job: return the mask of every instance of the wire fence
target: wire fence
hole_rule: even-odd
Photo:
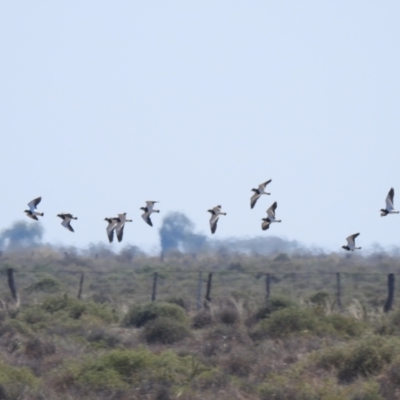
[[[228,271],[137,271],[133,270],[91,271],[60,269],[49,272],[16,270],[9,268],[3,271],[4,279],[0,279],[0,299],[10,298],[17,303],[38,303],[51,294],[63,293],[83,299],[89,299],[99,302],[115,302],[129,304],[153,301],[181,301],[187,309],[196,310],[211,304],[219,305],[231,299],[257,303],[265,302],[276,296],[285,296],[295,301],[312,299],[319,293],[321,298],[327,298],[335,308],[341,309],[356,301],[362,304],[388,311],[395,307],[395,274],[371,273],[300,272]]]

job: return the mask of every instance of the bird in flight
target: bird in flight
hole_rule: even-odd
[[[152,227],[153,226],[150,216],[153,213],[159,213],[160,211],[161,210],[156,210],[154,209],[154,205],[160,201],[146,201],[146,207],[141,207],[140,209],[144,211],[144,212],[141,216],[146,223]]]
[[[67,229],[72,232],[74,232],[74,230],[70,224],[71,220],[77,220],[78,218],[69,213],[61,213],[56,216],[60,217],[62,220],[61,225]]]
[[[221,205],[217,205],[217,206],[211,209],[210,209],[206,211],[211,213],[210,224],[211,232],[213,235],[216,231],[217,227],[217,223],[220,215],[226,215],[226,213],[222,212],[221,211]]]
[[[119,218],[111,217],[109,218],[105,218],[104,220],[108,222],[108,224],[106,228],[107,236],[109,240],[110,243],[113,243],[114,233],[116,226],[120,221],[120,219]]]
[[[257,189],[253,188],[254,189],[251,189],[254,193],[250,200],[251,209],[253,209],[257,201],[261,196],[262,194],[269,195],[271,194],[267,192],[266,193],[265,189],[268,184],[273,180],[271,179],[261,184],[260,184]]]
[[[381,209],[381,216],[385,216],[389,214],[397,214],[400,212],[394,210],[394,190],[395,189],[391,188],[386,198],[386,209]]]
[[[269,229],[271,223],[278,222],[282,222],[282,220],[277,220],[275,217],[275,211],[277,207],[277,202],[275,202],[267,209],[267,213],[268,217],[262,219],[262,230],[266,230]]]
[[[355,238],[359,236],[360,234],[361,233],[356,233],[352,235],[351,235],[346,238],[347,244],[347,246],[342,246],[342,248],[348,251],[353,251],[359,249],[361,249],[361,247],[356,247],[355,244]]]
[[[37,206],[41,201],[41,197],[37,197],[28,203],[29,210],[24,210],[27,216],[37,221],[38,221],[37,215],[38,216],[44,216],[44,213],[39,213],[41,212],[36,211]]]
[[[120,213],[122,214],[118,214],[118,221],[115,227],[116,235],[119,243],[120,242],[121,242],[123,238],[123,234],[124,228],[126,222],[132,222],[132,219],[127,219],[126,216],[127,213]]]

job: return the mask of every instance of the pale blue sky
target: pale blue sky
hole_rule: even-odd
[[[167,211],[182,211],[196,224],[197,230],[210,236],[207,209],[220,203],[228,215],[220,221],[216,237],[274,235],[332,249],[340,249],[347,234],[361,232],[358,244],[367,249],[374,241],[386,246],[400,243],[400,215],[382,218],[378,215],[390,186],[396,189],[395,205],[400,209],[400,107],[400,2],[391,1],[204,1],[200,2],[178,1],[13,1],[0,4],[0,71],[2,203],[1,229],[22,218],[27,202],[40,194],[43,198],[40,208],[45,214],[46,242],[83,246],[91,242],[106,241],[104,217],[126,211],[135,221],[126,228],[125,242],[151,248],[158,245],[158,227]],[[139,208],[147,200],[160,200],[161,214],[153,217],[153,230],[141,221]],[[271,196],[262,198],[252,211],[249,206],[250,189],[272,177]],[[264,233],[259,226],[267,208],[275,199],[278,203],[277,216],[284,221]],[[78,215],[75,235],[62,228],[56,214],[65,211]]]

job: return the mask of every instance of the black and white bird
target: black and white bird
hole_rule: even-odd
[[[250,200],[251,210],[254,207],[257,201],[263,194],[268,195],[272,194],[267,192],[266,193],[265,189],[268,184],[273,180],[271,179],[261,184],[260,184],[257,189],[253,188],[254,189],[251,189],[254,193]]]
[[[126,213],[120,213],[122,214],[118,214],[118,221],[115,227],[116,235],[119,242],[121,242],[123,238],[123,234],[124,228],[126,222],[132,222],[132,219],[127,219],[126,217]]]
[[[391,188],[386,198],[386,209],[381,209],[381,216],[385,216],[389,214],[397,214],[400,212],[394,210],[394,190],[395,189]]]
[[[110,243],[113,242],[114,234],[115,229],[120,220],[119,218],[111,217],[109,218],[105,218],[104,220],[108,222],[108,224],[106,228],[107,236],[109,240]]]
[[[211,232],[213,235],[216,231],[217,227],[217,223],[220,215],[226,215],[226,213],[222,212],[221,211],[221,205],[217,205],[217,206],[211,209],[210,209],[206,211],[211,213],[210,224]]]
[[[160,201],[146,201],[146,207],[141,207],[140,209],[144,211],[144,212],[141,216],[146,223],[151,226],[153,226],[150,216],[153,213],[158,213],[161,211],[159,210],[154,209],[154,205]]]
[[[27,216],[37,221],[38,221],[37,215],[38,216],[44,216],[44,213],[43,213],[36,211],[37,206],[41,201],[42,198],[40,197],[34,199],[28,203],[29,210],[24,210]]]
[[[356,233],[352,235],[351,235],[346,238],[347,244],[347,246],[342,246],[342,248],[348,251],[352,251],[357,250],[362,248],[360,247],[356,247],[355,244],[355,238],[359,236],[360,234],[361,233]]]
[[[282,220],[277,220],[275,217],[275,211],[277,207],[277,202],[275,202],[267,209],[267,213],[268,217],[262,219],[262,230],[266,230],[269,229],[271,223],[278,222],[282,222]]]
[[[78,218],[69,213],[61,213],[56,216],[60,217],[62,220],[62,221],[61,225],[67,229],[72,232],[74,232],[74,230],[70,224],[71,220],[77,220]]]

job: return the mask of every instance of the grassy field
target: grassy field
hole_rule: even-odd
[[[387,295],[387,273],[400,273],[400,258],[378,253],[368,257],[335,255],[277,254],[267,257],[224,253],[215,255],[170,253],[162,259],[125,251],[117,255],[108,252],[80,255],[75,252],[41,247],[36,249],[4,253],[0,259],[0,399],[185,399],[278,399],[282,400],[400,399],[400,312],[396,297],[393,311],[385,315],[383,308]],[[20,300],[19,308],[15,305],[8,288],[6,270],[13,269]],[[211,302],[204,302],[208,272],[213,272]],[[336,272],[341,272],[342,308],[337,307]],[[157,301],[151,302],[154,272],[158,272]],[[265,273],[270,274],[270,298],[266,300]],[[84,276],[82,299],[76,299],[82,272]],[[198,302],[200,271],[201,303]]]

